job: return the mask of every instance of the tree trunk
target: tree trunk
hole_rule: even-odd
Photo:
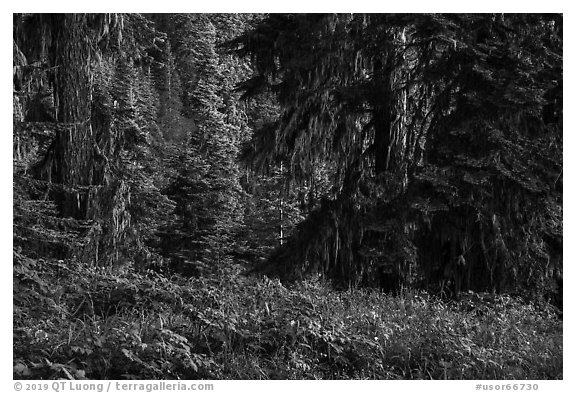
[[[85,15],[77,14],[56,14],[51,16],[53,32],[54,46],[52,63],[57,68],[54,87],[55,102],[57,111],[57,121],[69,125],[68,130],[57,134],[53,147],[54,153],[50,177],[52,181],[69,186],[85,186],[93,184],[93,141],[91,123],[91,95],[90,48],[88,44],[89,34]],[[87,196],[72,192],[67,192],[62,196],[61,205],[63,215],[81,219],[87,219],[88,205]]]

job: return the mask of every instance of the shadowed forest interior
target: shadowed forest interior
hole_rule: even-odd
[[[562,379],[563,185],[563,16],[553,14],[13,14],[13,163],[14,379]]]

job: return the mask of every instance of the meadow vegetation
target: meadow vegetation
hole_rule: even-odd
[[[155,272],[139,273],[131,269],[115,272],[51,260],[22,260],[15,274],[14,311],[14,377],[35,379],[58,378],[91,379],[452,379],[562,379],[562,322],[551,305],[524,302],[506,295],[464,293],[459,302],[441,300],[421,292],[409,291],[395,297],[370,289],[335,291],[319,280],[308,280],[289,287],[265,277],[245,277],[232,265],[210,278],[183,278],[177,275],[167,277]]]

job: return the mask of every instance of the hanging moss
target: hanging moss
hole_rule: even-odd
[[[296,230],[291,241],[271,256],[272,270],[299,275],[310,267],[341,281],[373,276],[377,265],[388,274],[399,274],[397,285],[408,282],[428,288],[450,286],[453,296],[464,290],[520,291],[535,287],[538,294],[546,293],[547,261],[560,259],[555,251],[561,243],[561,222],[562,200],[556,179],[562,179],[561,131],[560,106],[562,67],[562,21],[559,15],[292,15],[273,15],[229,44],[240,54],[252,57],[257,73],[243,85],[246,96],[269,90],[276,94],[281,110],[280,120],[258,130],[243,158],[257,168],[264,168],[269,161],[287,160],[295,180],[304,180],[316,162],[333,162],[335,170],[331,179],[335,192],[329,204],[314,211]]]

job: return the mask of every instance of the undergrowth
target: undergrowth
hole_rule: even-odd
[[[215,277],[186,279],[179,276],[167,277],[153,272],[139,273],[129,269],[114,272],[63,261],[30,259],[16,253],[14,276],[14,378],[21,379],[417,379],[562,379],[562,322],[549,306],[527,303],[507,296],[465,294],[461,301],[448,303],[419,292],[408,292],[395,297],[371,290],[335,291],[317,281],[306,281],[289,288],[276,281],[265,278],[244,277],[232,266]]]

